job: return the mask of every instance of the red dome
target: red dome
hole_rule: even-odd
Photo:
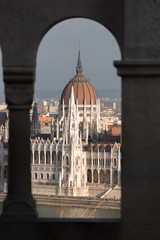
[[[79,50],[77,66],[76,72],[77,70],[77,75],[70,81],[69,82],[64,89],[61,96],[61,103],[63,103],[63,98],[64,100],[64,104],[68,105],[69,104],[69,100],[71,93],[72,86],[73,86],[75,102],[75,104],[78,98],[78,105],[83,105],[85,101],[86,103],[86,105],[90,105],[92,103],[95,105],[97,102],[97,96],[96,92],[94,88],[91,84],[82,74],[82,69],[80,57],[80,52]]]

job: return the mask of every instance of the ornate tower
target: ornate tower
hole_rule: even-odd
[[[34,137],[38,135],[38,133],[39,135],[41,131],[40,130],[40,123],[38,119],[38,115],[37,104],[35,100],[34,99],[33,111],[31,125],[31,136],[35,136]]]

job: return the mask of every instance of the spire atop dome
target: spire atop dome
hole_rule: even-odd
[[[80,48],[79,46],[78,57],[77,65],[76,69],[77,75],[82,75],[83,68],[81,63],[80,52]]]

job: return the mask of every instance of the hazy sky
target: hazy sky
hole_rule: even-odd
[[[120,60],[120,52],[119,47],[115,39],[109,31],[105,27],[94,21],[89,20],[85,19],[76,18],[68,20],[62,22],[53,27],[44,37],[41,42],[38,53],[37,63],[36,84],[36,89],[50,89],[63,90],[64,86],[68,83],[69,79],[73,78],[75,74],[75,70],[77,62],[79,40],[80,42],[81,59],[83,67],[83,73],[86,78],[90,80],[90,81],[96,89],[120,89],[120,78],[116,74],[116,69],[113,65],[113,60]]]
[[[83,73],[86,78],[90,80],[90,81],[96,89],[120,89],[121,83],[119,78],[116,73],[116,69],[113,65],[113,60],[120,60],[120,49],[115,39],[109,31],[105,27],[94,21],[84,19],[76,18],[61,22],[55,26],[45,35],[40,44],[37,57],[36,85],[35,85],[36,89],[63,90],[64,86],[68,83],[69,79],[73,78],[76,72],[75,70],[77,62],[79,41],[80,41],[81,60],[83,67]],[[2,99],[4,88],[2,80],[2,70],[0,67],[0,99]]]

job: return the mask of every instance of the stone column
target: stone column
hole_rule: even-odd
[[[44,165],[46,165],[46,152],[48,151],[44,150]]]
[[[36,151],[32,150],[32,163],[35,164],[34,153]]]
[[[40,157],[41,149],[38,149],[38,163],[40,166]],[[40,145],[39,144],[39,146],[40,146]]]
[[[5,87],[6,101],[8,105],[9,111],[9,149],[8,164],[8,191],[7,196],[4,202],[3,207],[2,219],[9,221],[17,221],[36,220],[36,215],[35,202],[32,195],[31,190],[31,182],[30,159],[30,127],[29,110],[31,106],[33,97],[33,91],[34,69],[28,68],[4,68],[4,77]]]
[[[160,210],[159,206],[160,200],[159,188],[160,178],[160,166],[159,162],[160,156],[160,109],[159,105],[160,101],[160,60],[127,60],[114,63],[118,69],[118,73],[122,78],[122,119],[123,123],[122,134],[122,196],[122,239],[145,239],[145,235],[148,239],[152,239],[159,234],[159,222]]]

